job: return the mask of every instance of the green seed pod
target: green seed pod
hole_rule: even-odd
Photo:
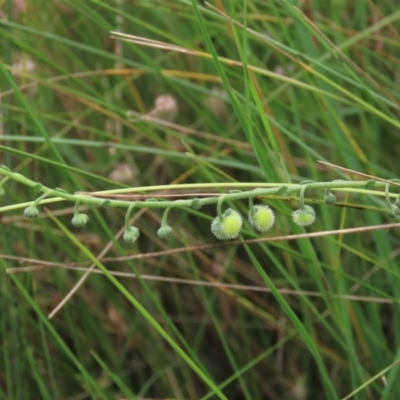
[[[124,232],[123,236],[123,240],[128,243],[134,243],[139,237],[140,236],[140,232],[138,228],[134,226],[129,226]]]
[[[218,239],[223,240],[227,240],[237,238],[241,230],[243,222],[242,218],[238,212],[230,208],[228,208],[224,213],[221,221],[219,217],[216,217],[211,224],[211,231]]]
[[[157,232],[157,236],[161,239],[165,239],[169,237],[170,236],[172,232],[172,228],[170,226],[166,225],[160,227]]]
[[[336,196],[328,190],[326,190],[324,196],[324,201],[326,205],[331,206],[335,205],[336,201]]]
[[[253,207],[253,212],[249,211],[249,221],[251,225],[255,229],[260,232],[265,232],[271,229],[275,221],[275,215],[273,211],[269,206],[265,205],[257,205]]]
[[[307,226],[313,224],[315,220],[315,213],[314,209],[310,206],[306,205],[304,205],[304,207],[293,212],[292,215],[293,222],[300,226]]]
[[[390,218],[396,218],[400,213],[400,209],[397,205],[393,204],[388,208],[387,213]]]
[[[3,187],[0,187],[0,197],[6,196],[5,195],[6,193]]]
[[[71,221],[72,225],[75,227],[80,228],[85,226],[89,219],[89,217],[85,214],[83,214],[75,213]]]
[[[38,217],[39,213],[39,211],[35,205],[32,205],[28,207],[24,210],[24,216],[27,218],[34,218]]]

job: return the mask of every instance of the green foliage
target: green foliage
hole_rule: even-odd
[[[111,398],[146,398],[335,400],[349,395],[358,400],[399,398],[400,276],[396,255],[399,243],[398,144],[400,90],[399,63],[400,11],[394,1],[218,1],[108,1],[104,0],[14,1],[0,2],[0,54],[2,161],[0,190],[2,226],[0,285],[0,399]],[[82,284],[58,312],[53,312],[79,280]],[[345,169],[330,169],[317,161],[327,161]],[[237,238],[240,233],[241,245],[216,240]],[[85,230],[71,229],[71,217],[79,227],[87,223]],[[388,230],[388,214],[396,220]],[[347,228],[361,229],[345,236]]]

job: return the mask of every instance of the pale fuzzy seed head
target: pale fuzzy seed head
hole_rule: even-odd
[[[224,212],[223,216],[222,221],[217,216],[213,221],[211,225],[211,231],[218,239],[223,240],[227,240],[236,238],[240,233],[243,223],[242,218],[238,212],[234,210],[229,208]]]
[[[149,114],[154,117],[168,121],[173,121],[178,113],[178,102],[173,96],[165,94],[159,96],[155,99],[154,108]]]
[[[24,210],[24,214],[25,218],[34,218],[38,217],[39,213],[39,211],[36,206],[32,205],[31,205]]]
[[[89,219],[89,217],[85,214],[75,214],[71,221],[72,225],[75,227],[80,228],[84,226],[85,226]]]
[[[129,228],[125,230],[123,236],[123,240],[128,243],[133,243],[139,238],[140,234],[140,232],[138,228],[134,226],[130,226]]]
[[[257,205],[252,208],[254,208],[254,212],[249,211],[249,221],[252,227],[254,227],[257,231],[261,232],[265,232],[271,229],[275,222],[275,215],[273,211],[269,206],[265,205]]]
[[[160,239],[165,239],[169,236],[170,236],[172,232],[172,228],[171,227],[166,225],[167,226],[162,226],[158,229],[157,234]]]
[[[313,208],[311,206],[305,205],[303,209],[301,209],[297,210],[292,213],[292,218],[295,223],[300,226],[308,226],[314,223],[315,219],[315,212]]]

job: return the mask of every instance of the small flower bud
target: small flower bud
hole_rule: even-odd
[[[24,210],[24,216],[27,218],[34,218],[38,217],[39,213],[39,211],[35,205],[32,205],[28,207]]]
[[[400,209],[397,205],[393,204],[388,208],[387,213],[390,218],[396,218],[400,213]]]
[[[397,198],[394,203],[394,205],[395,205],[400,208],[400,192]]]
[[[263,205],[257,205],[253,207],[253,213],[249,210],[249,221],[251,225],[255,229],[260,232],[265,232],[272,228],[275,221],[275,215],[273,211],[269,206]]]
[[[230,208],[229,208],[223,214],[222,221],[218,216],[214,219],[211,225],[211,231],[218,239],[223,240],[227,240],[237,238],[241,230],[242,226],[242,218],[238,212]]]
[[[140,234],[140,233],[139,229],[134,226],[129,226],[124,232],[123,236],[123,240],[128,243],[133,243],[139,238]]]
[[[297,210],[292,213],[292,218],[294,222],[295,223],[300,226],[307,226],[313,224],[315,220],[315,213],[314,209],[310,206],[304,204],[304,208],[300,209]]]
[[[89,219],[89,217],[85,214],[83,214],[75,213],[71,221],[72,225],[75,227],[80,228],[85,226]]]
[[[325,193],[324,197],[324,201],[326,205],[331,206],[335,205],[336,201],[336,196],[328,190]]]
[[[194,198],[190,203],[189,206],[194,209],[197,210],[201,208],[200,200],[198,198]]]
[[[160,239],[165,239],[170,236],[172,232],[172,228],[170,226],[166,225],[164,226],[162,226],[158,229],[157,234]]]

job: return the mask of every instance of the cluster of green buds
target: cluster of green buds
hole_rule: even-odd
[[[42,194],[24,210],[24,217],[29,218],[34,218],[39,216],[38,204],[46,197],[51,195],[75,202],[74,213],[71,223],[75,228],[83,228],[89,220],[88,215],[79,212],[79,207],[81,203],[94,206],[113,207],[127,207],[123,238],[128,243],[135,243],[140,236],[139,229],[131,224],[130,216],[134,208],[164,208],[164,212],[160,228],[157,231],[157,236],[161,239],[167,239],[172,233],[172,229],[167,223],[168,216],[172,208],[190,208],[197,211],[204,205],[217,204],[217,215],[211,223],[211,231],[218,240],[230,240],[238,238],[243,227],[243,219],[239,212],[230,207],[223,211],[222,207],[223,201],[235,201],[247,199],[249,203],[248,219],[250,226],[258,232],[264,233],[270,230],[275,222],[275,213],[268,205],[260,204],[254,205],[254,199],[264,196],[286,196],[299,193],[299,208],[292,212],[291,216],[294,224],[303,227],[311,226],[315,221],[316,215],[313,207],[304,203],[305,192],[307,188],[324,190],[323,202],[329,206],[334,206],[336,202],[336,196],[329,190],[352,189],[363,190],[370,193],[379,187],[385,188],[386,208],[388,217],[395,218],[400,216],[400,194],[392,204],[390,200],[390,185],[400,186],[400,180],[382,181],[373,180],[365,181],[346,181],[340,180],[329,182],[319,182],[305,181],[298,184],[283,185],[246,191],[234,190],[217,198],[211,197],[165,201],[154,198],[148,198],[143,201],[132,202],[123,200],[106,199],[80,194],[70,194],[59,188],[54,189],[48,188],[21,175],[13,172],[4,166],[0,166],[0,173],[5,176],[0,182],[0,197],[5,195],[4,185],[11,179],[26,185]]]
[[[222,203],[224,200],[224,196],[221,196],[217,204],[217,217],[212,221],[211,230],[215,237],[221,240],[228,240],[237,238],[239,235],[243,225],[243,221],[241,215],[236,211],[231,208],[226,209],[224,213],[222,213]],[[273,227],[275,220],[275,215],[272,209],[266,205],[253,205],[254,197],[249,197],[249,212],[248,217],[250,225],[259,232],[266,232]]]
[[[221,205],[224,198],[221,196],[217,206],[218,216],[212,222],[211,227],[211,231],[218,239],[223,240],[236,239],[239,235],[243,224],[241,215],[229,207],[222,215],[221,210]],[[251,226],[257,231],[261,233],[266,232],[272,228],[275,222],[275,215],[273,210],[267,205],[253,205],[254,197],[249,197],[249,210],[248,219]],[[299,226],[308,226],[314,223],[316,215],[314,209],[310,206],[304,204],[304,196],[306,185],[302,185],[299,201],[300,206],[298,210],[294,211],[292,215],[293,222]],[[326,204],[333,205],[336,201],[336,197],[326,189],[324,200]]]
[[[128,243],[134,243],[140,236],[140,232],[138,228],[134,226],[130,225],[130,217],[131,213],[135,206],[135,203],[132,203],[129,207],[125,219],[125,228],[123,236],[124,241]],[[165,211],[162,220],[161,226],[157,232],[157,236],[161,239],[165,239],[169,237],[172,232],[172,228],[167,225],[167,221],[168,215],[171,209],[169,206]]]

